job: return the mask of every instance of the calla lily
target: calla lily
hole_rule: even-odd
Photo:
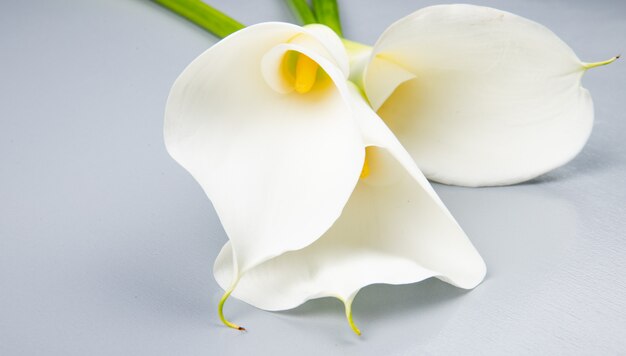
[[[472,5],[444,5],[424,8],[392,24],[381,36],[372,49],[353,46],[353,80],[360,82],[372,106],[397,136],[429,179],[448,184],[471,186],[502,185],[526,181],[567,163],[580,151],[590,135],[593,118],[593,106],[589,92],[581,86],[581,78],[587,69],[612,62],[616,58],[596,63],[582,63],[570,48],[547,28],[532,21],[504,11]]]
[[[210,198],[230,240],[221,251],[215,263],[214,276],[226,292],[220,304],[220,316],[227,326],[241,328],[222,317],[223,302],[230,294],[255,306],[268,310],[283,310],[295,307],[309,299],[330,296],[343,300],[352,327],[350,304],[360,288],[373,283],[410,283],[434,276],[462,288],[473,288],[484,278],[485,268],[483,261],[408,154],[383,122],[371,109],[357,88],[347,80],[349,73],[348,58],[340,39],[322,24],[303,27],[281,23],[265,23],[246,28],[229,36],[202,54],[187,67],[173,85],[167,104],[164,134],[167,148],[172,157],[191,173]]]

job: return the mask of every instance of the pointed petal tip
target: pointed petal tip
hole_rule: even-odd
[[[354,333],[358,336],[361,336],[361,332],[359,328],[357,327],[352,319],[351,313],[350,316],[348,318],[349,324]]]
[[[607,60],[598,62],[588,63],[583,63],[583,67],[585,70],[598,67],[607,65],[612,63],[621,57],[621,53]]]
[[[342,300],[344,304],[346,317],[351,328],[356,335],[361,336],[361,332],[354,322],[352,315],[352,302],[354,299],[355,295],[354,295],[349,298],[345,300],[342,299]]]
[[[218,305],[218,313],[219,317],[223,324],[233,329],[235,329],[241,331],[247,331],[245,328],[234,323],[233,323],[226,319],[223,313],[223,309],[225,302],[228,298],[232,292],[234,288],[234,286],[229,289],[229,290],[225,292],[220,301]]]

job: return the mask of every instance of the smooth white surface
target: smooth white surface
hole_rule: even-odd
[[[442,183],[475,187],[513,184],[529,180],[567,163],[579,153],[589,137],[593,121],[593,104],[589,92],[580,86],[584,71],[583,64],[566,44],[547,28],[533,21],[499,9],[463,4],[426,7],[394,23],[381,35],[373,49],[374,64],[367,67],[364,77],[365,90],[380,115],[395,133],[429,179]]]
[[[308,35],[304,28],[284,23],[265,23],[246,28],[221,41],[194,60],[177,79],[170,92],[165,111],[164,137],[168,153],[196,179],[209,197],[232,244],[232,275],[225,288],[235,283],[243,273],[268,260],[285,252],[306,247],[319,238],[337,219],[356,185],[364,160],[364,145],[357,126],[352,118],[351,97],[347,97],[346,75],[318,52],[305,46],[287,45],[290,39]],[[307,95],[279,92],[268,84],[267,66],[261,66],[268,54],[280,47],[283,55],[289,50],[299,51],[316,61],[336,85],[314,88]],[[279,73],[282,62],[275,60],[273,73]]]
[[[349,304],[363,287],[377,283],[396,284],[414,283],[434,276],[461,288],[472,289],[485,277],[485,264],[465,234],[434,192],[430,185],[395,137],[368,105],[356,86],[351,85],[355,118],[368,145],[366,159],[369,169],[369,175],[360,179],[339,218],[327,232],[312,244],[296,251],[288,252],[265,262],[245,273],[232,295],[252,305],[269,310],[291,309],[310,299],[325,297],[335,297]],[[221,251],[215,263],[215,278],[226,291],[236,275],[232,256],[234,243],[229,243]]]
[[[116,354],[183,355],[329,354],[333,355],[574,354],[621,354],[626,347],[626,220],[626,114],[626,65],[621,61],[589,72],[582,81],[594,96],[596,119],[590,141],[578,157],[564,167],[528,183],[511,187],[472,189],[438,185],[434,187],[484,258],[489,271],[484,283],[469,293],[434,279],[407,286],[374,286],[363,289],[353,303],[354,319],[364,334],[359,339],[347,326],[341,303],[331,299],[309,302],[291,312],[269,313],[231,299],[225,306],[226,315],[250,330],[244,334],[220,326],[215,308],[222,292],[212,277],[212,263],[226,239],[210,203],[194,180],[166,154],[162,136],[162,115],[169,88],[182,69],[216,40],[201,30],[152,3],[141,1],[71,1],[6,3],[0,13],[0,163],[0,355],[112,355]],[[626,5],[620,1],[472,1],[516,13],[546,25],[569,44],[583,61],[604,59],[626,51]],[[341,1],[346,36],[370,44],[394,21],[434,1]],[[292,19],[281,1],[217,1],[213,3],[248,24],[269,20]]]

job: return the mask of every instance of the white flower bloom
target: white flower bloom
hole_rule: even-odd
[[[473,288],[484,278],[485,267],[481,258],[407,153],[380,119],[369,107],[353,84],[348,82],[348,57],[339,38],[329,29],[320,25],[302,27],[280,23],[265,23],[246,28],[224,39],[201,55],[185,69],[172,88],[167,104],[164,135],[168,152],[197,180],[211,200],[229,238],[215,264],[215,278],[227,292],[222,301],[230,294],[260,308],[274,310],[293,308],[309,299],[332,295],[343,300],[350,316],[350,303],[360,288],[373,283],[410,283],[434,276],[463,288]],[[231,328],[237,326],[223,319]]]
[[[283,254],[257,266],[242,277],[233,295],[251,304],[266,310],[283,310],[293,308],[310,299],[331,296],[344,301],[349,315],[350,304],[357,292],[365,286],[376,283],[401,284],[416,282],[434,276],[461,288],[473,288],[484,279],[485,266],[483,261],[408,154],[378,116],[373,113],[354,88],[355,116],[363,131],[366,154],[367,171],[362,175],[338,220],[321,238],[305,248]],[[227,243],[216,260],[215,275],[218,282],[225,289],[234,278],[232,243]]]
[[[444,5],[424,8],[392,24],[377,41],[369,58],[362,49],[357,57],[369,60],[363,77],[358,77],[372,106],[397,136],[429,179],[448,184],[476,186],[513,184],[533,178],[568,162],[581,150],[591,132],[593,117],[593,105],[588,91],[581,87],[581,78],[586,69],[612,62],[582,63],[566,44],[544,26],[510,13],[490,8],[470,5]]]

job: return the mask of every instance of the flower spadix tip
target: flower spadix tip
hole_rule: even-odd
[[[361,179],[367,178],[370,174],[370,168],[367,159],[364,162],[360,176]]]
[[[307,56],[303,54],[299,54],[296,65],[295,74],[295,91],[301,94],[304,94],[310,91],[314,85],[316,80],[317,72],[319,66],[316,62]]]

